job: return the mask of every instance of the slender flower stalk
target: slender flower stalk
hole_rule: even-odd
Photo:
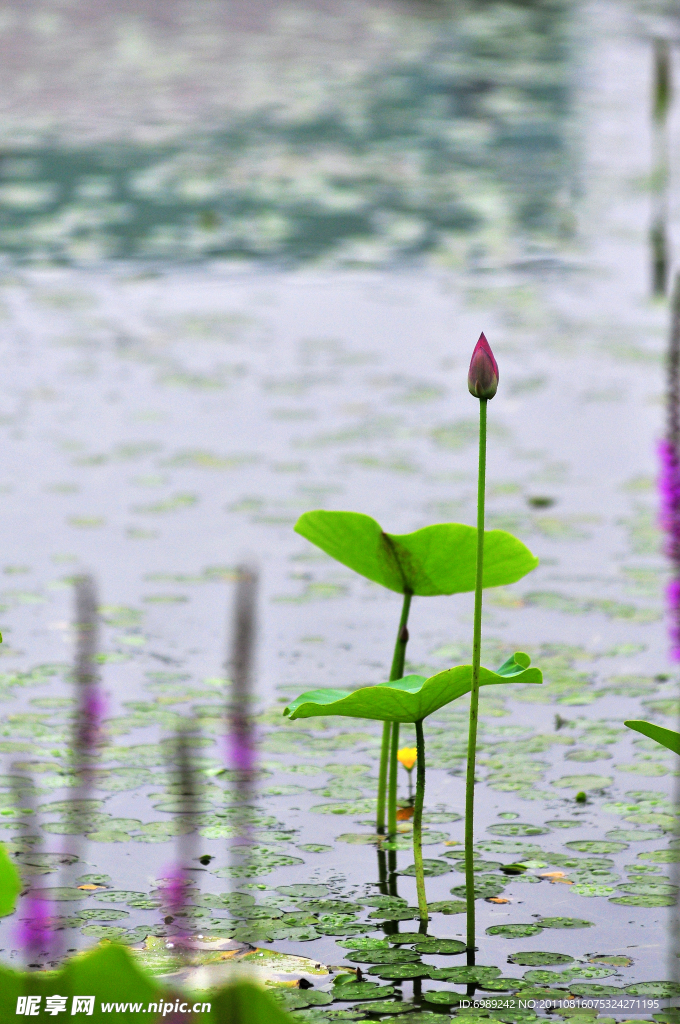
[[[428,911],[425,887],[422,848],[422,824],[425,784],[425,753],[423,723],[422,719],[415,723],[417,748],[417,764],[416,792],[413,822],[413,847],[416,883],[421,930],[426,931],[428,916]]]
[[[390,766],[390,779],[394,772],[394,793],[390,785],[390,794],[387,800],[388,810],[388,830],[391,834],[396,828],[396,752],[398,745],[399,727],[398,723],[384,722],[383,727],[378,786],[378,796],[376,822],[376,829],[379,834],[384,834],[388,772],[388,764],[390,760],[390,750],[395,752],[393,762]],[[412,593],[404,592],[400,621],[396,639],[389,681],[393,681],[403,677],[406,649],[409,638],[407,625],[412,597]],[[389,822],[392,816],[394,820],[394,830]],[[396,729],[396,739],[394,734]]]
[[[252,713],[253,695],[254,658],[256,638],[257,570],[252,566],[244,565],[238,568],[232,639],[231,672],[232,676],[231,691],[227,714],[229,730],[228,739],[228,762],[234,784],[232,798],[237,808],[234,820],[235,838],[231,853],[234,864],[242,866],[240,861],[245,855],[246,861],[252,859],[252,810],[256,773],[256,752]]]
[[[477,541],[475,587],[472,672],[470,702],[465,807],[465,862],[467,926],[466,931],[467,957],[468,964],[475,964],[475,905],[473,845],[474,837],[474,794],[479,701],[479,677],[481,650],[485,500],[487,413],[487,401],[496,394],[499,378],[498,366],[486,339],[482,332],[473,353],[468,378],[468,388],[471,394],[479,399],[480,411],[477,523]]]

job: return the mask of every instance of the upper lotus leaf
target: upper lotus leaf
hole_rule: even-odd
[[[452,701],[470,691],[472,678],[472,665],[465,665],[449,669],[428,678],[417,675],[409,675],[394,681],[349,691],[333,689],[318,689],[303,693],[284,710],[283,714],[292,719],[332,715],[407,723],[412,723],[423,719]],[[480,686],[506,682],[542,683],[542,673],[536,668],[529,668],[530,658],[525,654],[517,652],[497,672],[480,667]]]
[[[650,738],[675,753],[680,755],[680,733],[649,723],[642,721],[624,721],[625,726],[638,732]]]
[[[474,527],[456,523],[436,524],[402,536],[385,533],[377,522],[368,515],[352,512],[317,510],[305,513],[298,520],[295,530],[335,559],[367,578],[397,592],[425,596],[445,595],[473,591],[475,586],[477,531]],[[538,560],[520,540],[502,530],[485,531],[483,587],[507,585],[518,581],[538,565]]]

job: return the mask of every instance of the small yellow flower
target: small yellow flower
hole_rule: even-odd
[[[417,748],[400,748],[397,753],[397,757],[399,761],[409,773],[413,768],[417,759]]]

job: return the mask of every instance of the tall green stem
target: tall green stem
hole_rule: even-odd
[[[392,722],[391,739],[390,765],[388,799],[388,832],[393,838],[396,834],[397,830],[397,794],[398,772],[399,763],[397,757],[399,742],[399,736],[400,728],[398,722]]]
[[[470,699],[469,730],[466,781],[465,818],[465,867],[467,918],[466,939],[468,964],[474,964],[475,954],[475,903],[473,841],[474,837],[474,794],[479,695],[479,675],[481,652],[482,602],[485,507],[486,440],[487,414],[487,399],[480,399],[479,463],[478,478],[477,541],[471,694]]]
[[[387,776],[389,756],[389,749],[391,733],[391,722],[385,721],[383,726],[378,786],[376,827],[378,834],[383,834],[385,830],[385,815],[387,784]]]
[[[382,834],[385,830],[385,815],[388,769],[392,723],[385,721],[383,728],[378,786],[378,795],[376,825],[378,833]],[[407,626],[412,594],[404,593],[400,621],[396,639],[390,675],[390,681],[402,678],[404,666],[406,648],[409,638]]]
[[[425,784],[425,749],[422,719],[415,723],[417,752],[417,769],[416,792],[413,821],[413,847],[418,904],[421,924],[427,922],[428,914],[423,867],[422,844],[422,824]]]

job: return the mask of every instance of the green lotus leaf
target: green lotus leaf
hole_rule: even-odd
[[[22,887],[18,871],[8,855],[4,846],[0,843],[0,917],[7,916],[13,912],[16,899]]]
[[[387,534],[371,516],[353,512],[316,510],[303,514],[296,523],[295,530],[335,559],[363,576],[396,592],[425,596],[445,595],[473,591],[475,586],[477,528],[457,523],[437,524],[403,535]],[[485,531],[483,587],[495,587],[517,582],[538,565],[538,560],[520,540],[502,530]]]
[[[624,721],[625,726],[646,736],[675,753],[680,755],[680,733],[649,723],[642,721]]]
[[[409,675],[399,680],[349,691],[333,689],[319,689],[303,693],[284,710],[283,714],[291,719],[333,715],[405,723],[411,723],[421,720],[471,690],[472,666],[465,665],[449,669],[427,678],[417,675]],[[536,668],[529,668],[530,659],[525,653],[517,652],[496,671],[480,668],[480,686],[507,682],[530,683],[542,683],[542,672]]]

